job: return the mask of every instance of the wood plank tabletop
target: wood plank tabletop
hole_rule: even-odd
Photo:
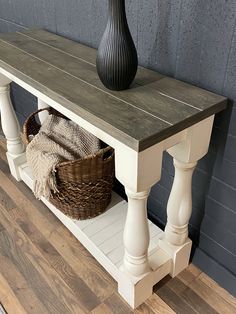
[[[160,74],[156,72],[140,67],[134,82],[129,90],[116,92],[106,89],[99,80],[96,70],[96,50],[54,34],[43,30],[29,30],[22,32],[0,34],[0,67],[65,107],[133,149],[137,151],[141,151],[210,116],[226,108],[228,100],[224,97]]]

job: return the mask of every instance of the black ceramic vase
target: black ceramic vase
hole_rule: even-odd
[[[100,79],[107,88],[113,90],[123,90],[128,89],[135,77],[137,70],[138,63],[137,52],[128,26],[125,9],[125,0],[109,0],[109,10],[107,27],[103,36],[98,50],[97,61],[97,71]]]

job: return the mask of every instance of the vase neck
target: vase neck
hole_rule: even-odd
[[[109,17],[114,20],[112,21],[123,19],[125,22],[126,20],[125,4],[125,0],[109,0],[109,7],[108,5]]]

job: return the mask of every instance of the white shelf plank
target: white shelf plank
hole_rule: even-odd
[[[115,249],[123,244],[123,227],[118,233],[114,234],[99,246],[99,247],[103,253],[107,255],[108,254]]]
[[[90,237],[94,235],[105,228],[123,218],[126,214],[126,202],[122,200],[118,204],[113,207],[112,208],[112,204],[110,204],[109,209],[108,208],[109,212],[107,210],[108,215],[103,215],[103,214],[99,216],[90,224],[86,226],[83,230],[88,237]],[[80,229],[80,221],[78,221],[79,222],[75,222]],[[113,193],[113,194],[117,195],[114,193]]]
[[[99,234],[95,234],[95,235],[91,237],[91,240],[98,246],[99,246],[108,240],[107,237],[108,233],[109,235],[113,235],[121,232],[122,229],[123,231],[124,225],[125,217],[121,217],[120,219],[108,226],[99,232]],[[114,233],[114,228],[116,228],[116,233]]]
[[[114,249],[107,255],[108,257],[112,262],[112,263],[116,265],[119,261],[123,260],[124,252],[124,248],[122,243],[120,246]]]

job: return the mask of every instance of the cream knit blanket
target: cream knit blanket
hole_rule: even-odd
[[[54,115],[49,115],[45,120],[39,132],[27,146],[26,153],[27,161],[33,173],[34,179],[34,194],[39,200],[42,196],[48,199],[53,191],[54,193],[58,192],[57,188],[55,175],[56,167],[59,162],[72,160],[82,158],[88,155],[96,153],[100,148],[100,140],[73,122]]]

